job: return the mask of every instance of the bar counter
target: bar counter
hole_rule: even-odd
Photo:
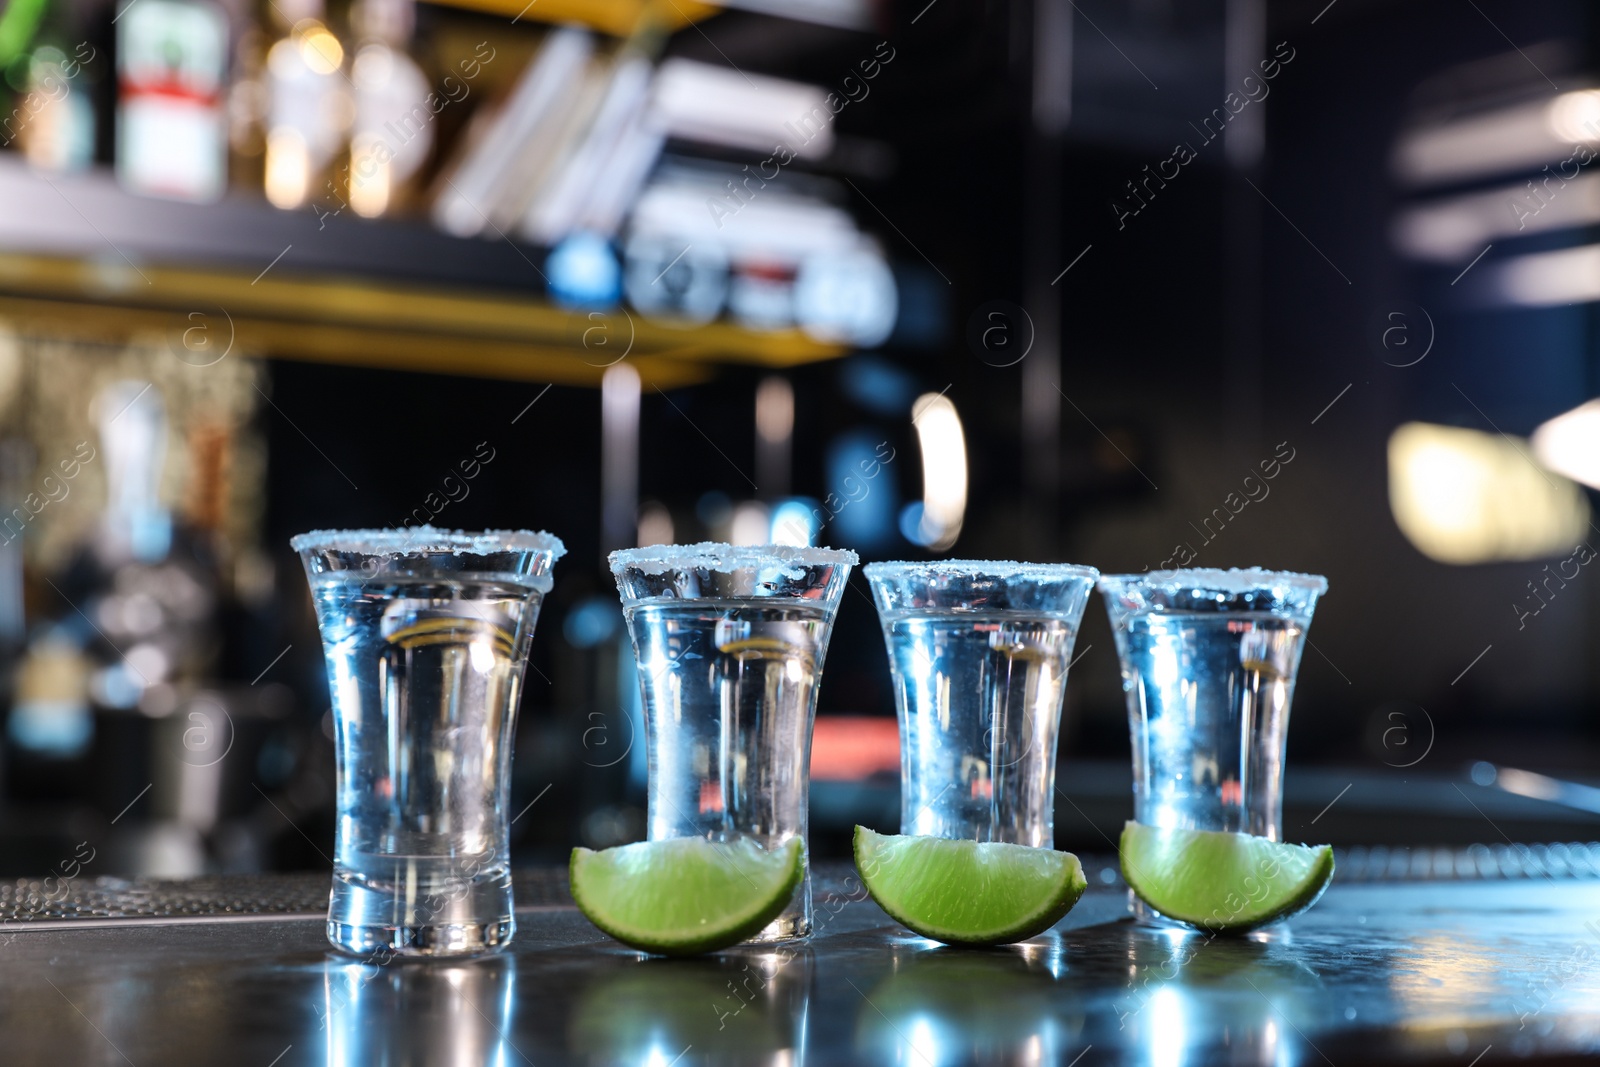
[[[86,878],[51,888],[49,907],[39,907],[39,883],[0,884],[4,965],[0,970],[0,1063],[228,1066],[622,1063],[685,1067],[695,1063],[847,1064],[1062,1063],[1330,1065],[1556,1063],[1600,1058],[1600,880],[1568,870],[1416,877],[1417,859],[1364,865],[1341,856],[1352,869],[1309,913],[1257,939],[1225,939],[1135,925],[1109,859],[1087,859],[1091,890],[1060,926],[1027,944],[992,950],[953,950],[910,936],[866,898],[846,867],[817,869],[816,935],[793,949],[742,948],[695,959],[646,958],[604,937],[571,906],[560,869],[526,870],[516,875],[519,932],[504,955],[460,963],[363,962],[329,953],[323,930],[327,875],[263,875],[163,883]]]

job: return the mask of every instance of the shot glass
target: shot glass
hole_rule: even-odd
[[[659,546],[614,552],[610,558],[635,651],[643,704],[648,759],[647,822],[649,841],[699,836],[718,841],[744,835],[771,849],[797,837],[807,846],[810,747],[819,678],[836,611],[856,554],[832,549],[702,543],[688,546]],[[788,908],[752,941],[769,942],[807,936],[813,924],[809,872]]]
[[[1135,820],[1154,827],[1247,833],[1276,841],[1281,839],[1283,766],[1291,700],[1306,635],[1316,602],[1328,585],[1322,576],[1270,571],[1189,569],[1102,576],[1098,585],[1106,603],[1120,659],[1130,724]],[[1155,918],[1155,913],[1136,900],[1135,911],[1143,919]]]
[[[1065,686],[1079,624],[1098,571],[1073,564],[953,561],[872,563],[863,570],[872,588],[891,662],[901,740],[901,833],[1052,848],[1057,743]]]
[[[495,950],[507,944],[514,930],[507,819],[514,728],[527,652],[542,599],[551,587],[550,568],[565,549],[553,535],[520,531],[452,532],[423,527],[403,530],[317,531],[292,538],[310,582],[330,680],[337,766],[337,821],[328,938],[336,948],[359,956],[464,956]]]

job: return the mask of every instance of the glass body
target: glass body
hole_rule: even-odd
[[[1328,584],[1323,577],[1261,570],[1194,570],[1104,576],[1100,580],[1120,657],[1132,746],[1135,820],[1156,827],[1249,833],[1276,841],[1280,839],[1284,751],[1294,684],[1314,606]],[[1148,919],[1151,913],[1140,903],[1135,910]]]
[[[890,657],[901,738],[901,833],[1052,848],[1057,741],[1067,674],[1082,614],[1098,572],[1086,566],[943,560],[930,563],[873,563],[866,567]]]
[[[782,546],[734,547],[710,543],[625,550],[610,556],[637,658],[648,753],[648,839],[654,841],[698,835],[716,841],[743,834],[772,849],[795,837],[807,841],[810,748],[819,677],[835,613],[856,556],[852,552]],[[786,911],[753,940],[770,941],[805,936],[812,929],[809,873]]]
[[[564,552],[559,540],[544,534],[494,531],[472,535],[416,527],[409,530],[316,532],[293,538],[310,582],[330,680],[338,777],[334,873],[327,935],[336,948],[352,953],[459,957],[497,949],[510,940],[513,928],[507,813],[514,724],[528,648],[553,561]]]

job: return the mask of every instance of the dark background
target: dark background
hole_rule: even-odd
[[[950,556],[1082,562],[1112,573],[1157,567],[1188,541],[1199,567],[1262,566],[1327,575],[1295,693],[1285,834],[1295,840],[1439,842],[1589,839],[1597,816],[1487,787],[1468,773],[1482,759],[1580,781],[1594,776],[1600,683],[1591,653],[1596,580],[1585,572],[1522,628],[1513,607],[1550,559],[1454,566],[1430,560],[1405,540],[1390,511],[1386,445],[1397,425],[1416,420],[1520,436],[1596,393],[1592,305],[1517,310],[1494,305],[1464,266],[1411,263],[1390,239],[1397,210],[1451,190],[1401,188],[1389,166],[1398,133],[1441,99],[1462,109],[1593,85],[1596,55],[1591,8],[1578,2],[1178,2],[974,3],[890,4],[880,34],[857,34],[729,11],[675,37],[669,52],[828,85],[885,39],[897,50],[867,98],[840,114],[838,158],[818,166],[894,259],[903,307],[898,331],[881,350],[785,372],[797,395],[792,492],[818,498],[831,491],[822,457],[839,435],[862,430],[898,450],[882,487],[903,503],[922,493],[909,398],[943,390],[964,419],[972,486],[965,527]],[[614,843],[639,827],[642,796],[614,755],[631,743],[615,681],[621,638],[580,649],[567,623],[584,603],[616,603],[601,550],[599,392],[591,390],[274,361],[261,423],[271,456],[264,536],[277,564],[275,605],[233,621],[226,673],[248,682],[288,643],[280,669],[309,736],[284,782],[306,783],[270,858],[275,867],[318,867],[331,839],[331,747],[317,740],[328,701],[305,583],[286,540],[304,529],[397,525],[456,463],[487,441],[495,456],[439,525],[551,529],[568,544],[535,637],[519,735],[514,810],[537,801],[515,830],[519,861],[558,860],[573,842]],[[700,537],[695,510],[708,492],[751,497],[755,388],[768,371],[725,369],[710,383],[663,393],[644,382],[640,494],[671,509],[680,541]],[[1130,809],[1125,710],[1104,608],[1091,603],[1079,640],[1062,727],[1058,847],[1104,850]],[[840,612],[821,689],[820,714],[893,716],[886,657],[859,573]],[[813,831],[820,854],[838,854],[853,821],[892,829],[898,813],[893,779],[814,785]],[[1237,126],[1259,123],[1259,154],[1193,132],[1260,54],[1293,53]],[[1209,544],[1192,531],[1261,461],[1290,454],[1267,498],[1247,507]],[[1382,341],[1386,313],[1424,309],[1434,337],[1425,359],[1404,368]],[[1128,189],[1184,140],[1200,150],[1137,214],[1118,219]],[[1584,244],[1593,225],[1496,241],[1474,273],[1524,251]],[[928,555],[895,534],[865,559]],[[994,320],[1007,330],[1003,353],[980,340]],[[1462,184],[1488,188],[1535,173]]]
[[[897,52],[868,99],[841,115],[839,134],[885,144],[892,165],[854,179],[857,212],[902,261],[926,327],[914,342],[790,373],[798,401],[793,490],[820,498],[827,490],[821,456],[834,435],[863,426],[914,458],[907,417],[885,418],[849,398],[850,363],[897,369],[920,391],[947,390],[966,423],[972,486],[967,524],[951,555],[1077,561],[1115,572],[1158,566],[1182,540],[1198,546],[1197,566],[1259,565],[1328,575],[1296,691],[1289,798],[1312,815],[1346,783],[1361,783],[1318,828],[1337,837],[1497,840],[1499,818],[1525,836],[1583,836],[1586,817],[1474,786],[1464,768],[1482,758],[1582,779],[1594,764],[1597,678],[1591,663],[1593,583],[1586,575],[1520,631],[1512,606],[1544,561],[1455,566],[1430,561],[1404,539],[1389,512],[1386,441],[1397,424],[1415,419],[1520,435],[1592,394],[1591,307],[1493,310],[1448,283],[1455,270],[1406,263],[1388,232],[1408,194],[1391,180],[1388,159],[1419,84],[1468,61],[1506,55],[1512,94],[1544,78],[1517,50],[1562,43],[1571,62],[1547,72],[1562,89],[1582,85],[1592,51],[1589,9],[1578,3],[1287,3],[1262,7],[1268,51],[1283,41],[1294,51],[1263,102],[1266,149],[1254,165],[1229,166],[1219,139],[1119,228],[1114,202],[1155,163],[1226,95],[1225,29],[1248,5],[1082,2],[1068,44],[1073,112],[1060,134],[1039,133],[1029,114],[1041,40],[1027,5],[899,5],[887,34]],[[273,462],[268,541],[314,526],[384,524],[405,511],[455,457],[487,438],[498,453],[469,498],[440,520],[455,526],[529,526],[559,531],[570,548],[535,641],[534,662],[548,675],[563,656],[562,611],[609,584],[598,565],[598,395],[556,387],[512,427],[536,387],[278,364],[273,400],[362,487],[354,493],[284,420],[266,414]],[[753,373],[732,372],[666,399],[645,384],[641,496],[665,502],[685,529],[703,492],[750,495],[739,469],[753,463]],[[1094,822],[1113,828],[1127,737],[1115,656],[1102,607],[1089,606],[1062,731],[1063,788],[1081,783]],[[823,83],[871,47],[872,38],[729,13],[677,38],[675,51]],[[821,691],[821,713],[892,714],[886,661],[866,597],[847,593]],[[559,706],[551,687],[529,673],[518,793],[543,787],[531,767],[560,766],[545,749],[580,752],[585,709]],[[1021,335],[1048,315],[1059,319],[1059,357],[1042,343],[1012,367],[975,350],[967,329],[981,307],[999,299],[1027,312],[1004,320]],[[1268,498],[1249,506],[1209,545],[1190,532],[1257,464],[1293,450]],[[1375,324],[1390,305],[1427,308],[1437,335],[1422,363],[1398,369]],[[1039,382],[1061,384],[1058,440],[1030,436],[1021,407]],[[1062,847],[1103,845],[1077,813],[1062,807]],[[883,795],[849,794],[864,818],[893,818],[892,782]],[[890,466],[902,500],[921,492],[915,459]],[[280,556],[284,604],[304,601],[288,551]],[[555,788],[541,817],[576,821],[582,814]],[[1029,477],[1042,448],[1054,458],[1048,490]],[[305,691],[315,695],[319,664],[297,651]],[[1033,268],[1044,248],[1051,276],[1090,248],[1055,285]],[[1586,235],[1571,229],[1524,245],[1580,244]],[[311,647],[305,611],[284,620]],[[922,551],[903,541],[876,557],[914,557]],[[1488,822],[1471,805],[1513,805]],[[1498,241],[1479,269],[1518,246]]]

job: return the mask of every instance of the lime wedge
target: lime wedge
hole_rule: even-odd
[[[1140,899],[1166,917],[1217,932],[1243,932],[1306,910],[1318,899],[1331,880],[1335,866],[1331,847],[1286,844],[1243,833],[1165,829],[1130,821],[1125,825],[1120,844],[1121,867],[1127,882]]]
[[[1007,843],[985,843],[920,836],[881,835],[858,825],[854,837],[854,857],[857,868],[873,900],[897,921],[922,936],[953,945],[977,946],[1005,944],[1028,939],[1055,924],[1077,903],[1087,885],[1078,859],[1070,853]]]
[[[575,847],[570,861],[571,894],[582,913],[605,933],[635,948],[668,955],[685,955],[713,951],[749,939],[782,913],[804,875],[805,864],[801,840],[795,837],[771,852],[749,838],[714,842],[700,837],[623,845],[601,851]]]

